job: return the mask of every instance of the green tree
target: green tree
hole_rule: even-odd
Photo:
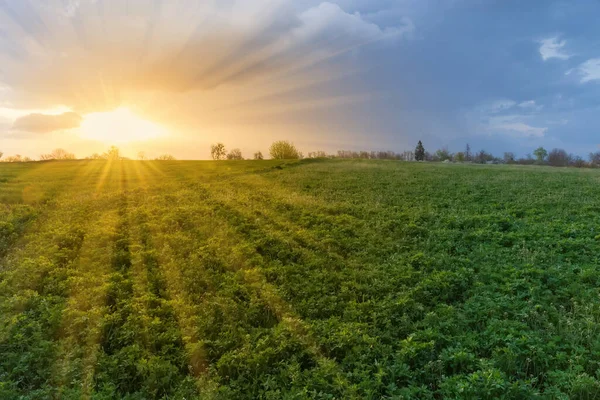
[[[211,157],[215,160],[224,160],[226,157],[226,149],[224,144],[222,143],[218,143],[216,144],[211,146]]]
[[[446,147],[436,151],[436,158],[438,158],[440,162],[441,161],[451,160],[453,158],[453,154],[449,152],[448,148]]]
[[[302,154],[298,151],[294,144],[287,141],[275,141],[271,146],[269,151],[272,159],[282,160],[285,159],[298,159],[302,158]]]
[[[425,159],[425,149],[421,141],[419,141],[416,147],[415,152],[415,159],[418,161],[424,161]]]
[[[544,163],[545,160],[548,155],[548,154],[547,150],[542,147],[538,147],[534,152],[534,154],[538,163]]]

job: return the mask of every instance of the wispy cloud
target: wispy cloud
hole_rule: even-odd
[[[566,44],[566,40],[560,40],[558,36],[547,38],[539,41],[540,46],[539,51],[541,56],[544,61],[554,58],[564,60],[568,59],[572,56],[563,51],[563,49]]]
[[[500,99],[495,101],[494,101],[483,106],[479,109],[485,114],[496,114],[504,112],[512,108],[518,104],[514,100],[506,99]]]
[[[476,123],[482,131],[491,134],[498,134],[521,138],[534,137],[544,137],[549,128],[537,125],[535,121],[539,122],[538,118],[538,112],[542,110],[543,106],[537,104],[534,100],[524,101],[519,103],[513,100],[505,99],[500,99],[476,108],[475,113],[470,115],[476,119]]]
[[[593,58],[595,59],[590,59],[573,69],[569,70],[566,74],[568,75],[574,72],[578,74],[581,79],[581,83],[585,83],[600,80],[600,58]]]
[[[0,51],[2,78],[14,91],[13,100],[29,108],[40,108],[63,104],[79,112],[91,112],[114,108],[143,92],[166,93],[189,93],[239,89],[239,93],[228,93],[227,98],[248,97],[249,90],[240,87],[258,84],[297,82],[305,75],[340,70],[341,64],[329,69],[332,63],[352,62],[343,56],[374,43],[410,36],[415,28],[410,19],[404,18],[395,26],[381,26],[367,20],[359,13],[348,12],[333,2],[322,2],[312,6],[299,6],[291,0],[262,0],[236,2],[236,8],[221,2],[199,2],[204,6],[192,7],[197,1],[160,2],[160,7],[144,7],[145,1],[131,1],[131,9],[117,0],[103,0],[105,9],[128,10],[136,19],[123,16],[112,20],[100,18],[100,8],[93,5],[97,0],[67,0],[51,14],[45,5],[30,6],[30,20],[43,20],[51,35],[31,29],[29,35],[23,35],[21,16],[0,12],[0,25],[9,27],[0,34],[0,47],[15,46],[22,54],[19,58]],[[72,24],[68,19],[75,16],[80,20],[93,22]],[[51,37],[51,46],[39,46]],[[154,14],[154,8],[162,10]]]
[[[534,100],[530,100],[528,101],[524,101],[518,104],[518,105],[521,109],[533,111],[539,111],[543,109],[543,105],[538,105]]]
[[[511,134],[515,136],[528,137],[544,137],[548,129],[547,127],[535,127],[523,122],[509,122],[496,125],[491,125],[490,130],[500,131]]]

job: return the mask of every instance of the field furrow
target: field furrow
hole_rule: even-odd
[[[600,391],[598,337],[600,330],[600,185],[597,171],[552,171],[542,168],[484,167],[365,161],[243,162],[88,162],[46,163],[3,172],[0,235],[0,398],[246,399],[265,398],[534,398],[591,398]]]

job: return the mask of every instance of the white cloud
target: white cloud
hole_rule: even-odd
[[[536,104],[534,100],[525,101],[518,103],[512,100],[500,99],[476,108],[474,113],[468,114],[468,118],[473,118],[478,130],[491,134],[501,134],[516,137],[544,137],[548,128],[534,125],[536,116],[543,107]]]
[[[539,41],[540,46],[539,51],[541,56],[544,61],[554,58],[558,59],[565,60],[571,57],[571,56],[563,52],[563,48],[566,44],[566,40],[559,40],[558,35],[553,37],[547,38]]]
[[[536,105],[535,101],[531,100],[528,101],[520,102],[519,107],[524,108],[535,108],[536,106]]]
[[[547,127],[535,127],[527,124],[523,122],[511,122],[495,125],[491,125],[490,130],[502,131],[516,136],[533,137],[544,137],[548,129]]]
[[[514,100],[506,99],[501,99],[485,104],[478,109],[483,114],[496,114],[504,112],[510,110],[518,104]]]
[[[543,105],[539,105],[533,100],[528,100],[530,101],[525,101],[518,104],[519,107],[525,110],[534,111],[538,111],[542,110],[544,106]]]
[[[567,71],[567,76],[573,72],[575,72],[580,75],[581,79],[581,83],[585,83],[600,80],[600,58],[594,58],[586,61],[576,68],[571,70]]]

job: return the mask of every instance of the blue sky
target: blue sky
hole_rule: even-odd
[[[556,147],[584,156],[599,149],[600,95],[600,28],[596,22],[600,9],[598,1],[567,1],[403,0],[332,0],[327,2],[308,0],[232,0],[210,3],[205,1],[115,0],[0,1],[0,151],[34,156],[59,145],[82,156],[104,149],[118,135],[108,131],[106,141],[84,134],[86,117],[127,107],[142,119],[164,126],[170,132],[161,139],[117,143],[127,152],[170,152],[182,158],[206,158],[210,143],[222,141],[247,153],[264,150],[272,140],[291,139],[304,151],[348,149],[388,149],[398,151],[410,149],[421,139],[430,151],[447,145],[451,151],[461,151],[467,144],[500,155],[507,150],[523,156],[541,145],[550,149]]]

